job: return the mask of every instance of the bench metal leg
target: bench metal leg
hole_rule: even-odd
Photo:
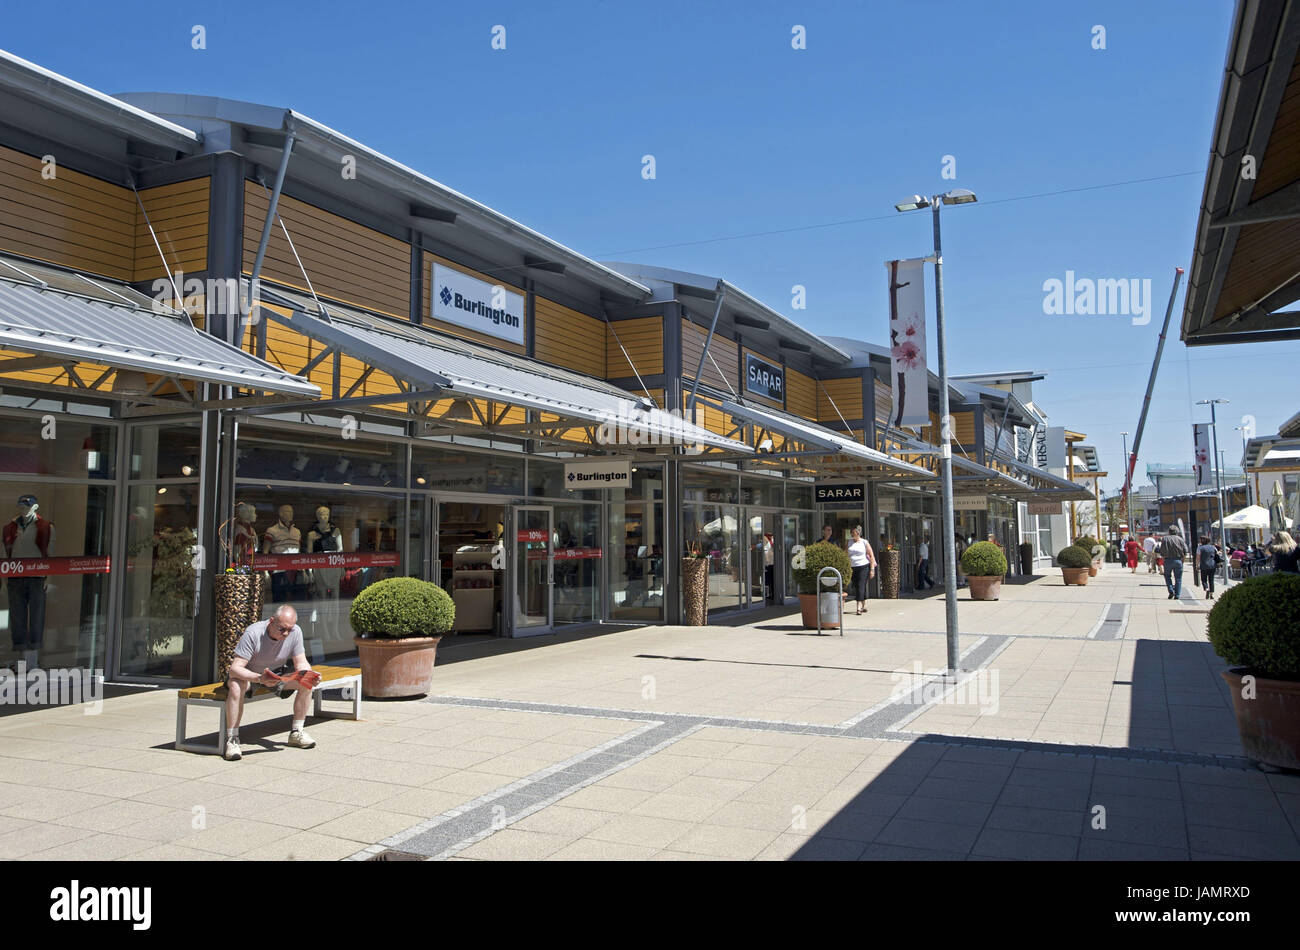
[[[313,691],[314,713],[315,718],[344,718],[354,720],[360,720],[361,696],[361,681],[360,676],[352,679],[336,680],[322,685]],[[323,691],[327,689],[343,689],[350,693],[352,708],[350,713],[323,709]]]
[[[178,699],[175,748],[179,750],[210,754],[224,755],[227,735],[227,724],[225,703],[215,704],[209,701],[184,699]],[[219,725],[217,741],[215,745],[189,740],[187,736],[187,719],[188,709],[190,705],[207,706],[218,705],[219,713]]]

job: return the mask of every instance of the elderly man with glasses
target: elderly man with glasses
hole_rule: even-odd
[[[258,685],[281,688],[287,697],[289,688],[293,687],[294,700],[291,729],[288,739],[288,746],[310,750],[316,743],[304,730],[312,690],[295,680],[281,680],[275,671],[310,671],[310,665],[305,654],[303,634],[297,623],[296,609],[286,604],[278,607],[271,618],[249,625],[236,646],[226,682],[228,692],[226,702],[228,733],[224,758],[232,762],[243,757],[237,737],[245,697]]]

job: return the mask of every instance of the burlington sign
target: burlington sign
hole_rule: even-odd
[[[588,489],[630,488],[631,462],[627,459],[565,463],[564,477],[565,487],[569,491]]]
[[[494,285],[470,276],[452,268],[433,263],[431,267],[432,318],[521,345],[525,344],[524,323],[525,305],[524,296],[509,290],[501,285]]]

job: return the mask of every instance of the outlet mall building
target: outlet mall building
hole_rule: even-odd
[[[710,610],[739,610],[792,599],[791,552],[830,524],[841,541],[860,522],[875,546],[894,544],[909,567],[924,536],[941,553],[936,455],[938,380],[931,378],[932,425],[918,432],[889,430],[889,351],[862,342],[818,337],[722,279],[634,264],[600,264],[292,110],[210,98],[148,93],[109,97],[5,53],[0,60],[0,493],[36,496],[37,510],[11,509],[0,599],[0,664],[36,654],[42,666],[102,669],[111,681],[209,682],[215,668],[212,576],[235,562],[265,573],[268,606],[291,601],[318,660],[354,653],[347,606],[359,590],[381,578],[407,574],[442,584],[457,602],[457,633],[521,637],[594,622],[678,623],[680,555],[697,544],[710,555]],[[1027,396],[1032,373],[953,380],[956,498],[961,533],[1054,550],[1062,502],[1092,495],[1032,461],[1046,421]],[[1029,502],[1055,514],[1028,516]]]

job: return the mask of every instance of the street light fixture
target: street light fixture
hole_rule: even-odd
[[[1125,500],[1127,509],[1125,516],[1127,520],[1129,537],[1136,540],[1136,526],[1134,523],[1132,513],[1132,497],[1131,486],[1125,493]],[[1127,470],[1128,461],[1127,438],[1128,432],[1123,430],[1122,434],[1124,447],[1123,454],[1123,460]]]
[[[967,189],[954,189],[944,194],[930,197],[915,195],[896,204],[896,211],[904,212],[930,208],[933,214],[936,320],[940,386],[940,463],[942,494],[942,512],[948,675],[958,675],[959,653],[956,583],[955,539],[948,371],[947,371],[943,301],[942,262],[940,211],[942,205],[974,203],[977,195]]]
[[[1243,478],[1246,484],[1246,498],[1248,506],[1256,503],[1254,499],[1249,476],[1246,472],[1244,467],[1246,454],[1248,450],[1248,438],[1247,433],[1251,427],[1249,426],[1234,426],[1234,430],[1242,432],[1243,458]]]

